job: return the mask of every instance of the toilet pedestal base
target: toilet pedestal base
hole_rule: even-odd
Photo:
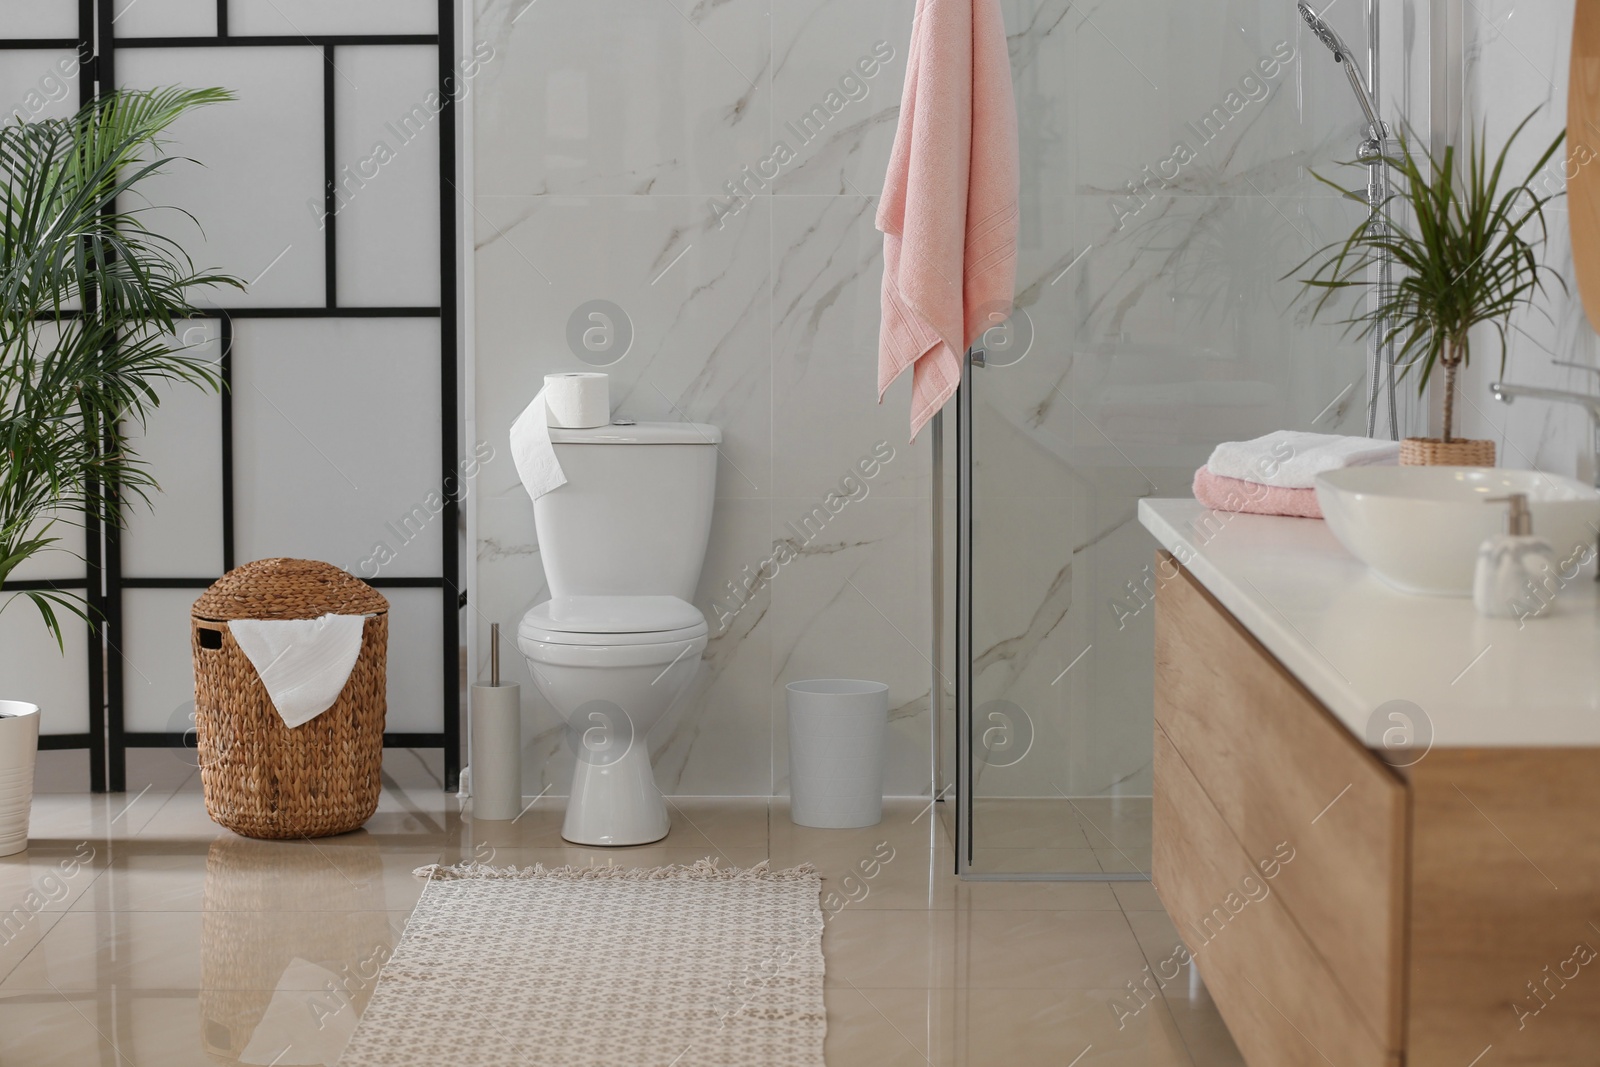
[[[652,843],[667,836],[670,824],[664,801],[655,782],[647,748],[641,743],[635,743],[619,758],[612,762],[602,763],[579,759],[561,834],[566,841],[584,845],[617,847]]]

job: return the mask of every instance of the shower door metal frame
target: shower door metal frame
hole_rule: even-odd
[[[1149,882],[1149,872],[984,872],[973,870],[973,808],[976,773],[974,755],[977,745],[973,699],[972,643],[973,637],[973,492],[974,368],[976,364],[970,349],[963,360],[962,381],[954,402],[956,449],[955,653],[956,735],[955,874],[964,880],[1003,882]],[[937,529],[943,521],[942,508],[935,516]]]

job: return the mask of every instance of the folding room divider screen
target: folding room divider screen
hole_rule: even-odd
[[[111,87],[223,86],[238,99],[187,115],[172,131],[173,151],[205,165],[180,164],[147,185],[152,202],[181,206],[201,225],[174,211],[148,218],[151,226],[180,240],[199,266],[217,267],[250,281],[247,291],[209,293],[203,317],[183,325],[183,339],[215,360],[226,387],[219,396],[192,389],[173,390],[153,417],[139,444],[163,489],[152,512],[136,511],[124,531],[85,528],[77,559],[62,552],[5,582],[3,592],[47,586],[85,591],[101,630],[73,627],[64,657],[22,603],[0,616],[0,671],[6,695],[44,705],[42,748],[87,748],[94,790],[123,790],[129,747],[193,748],[188,610],[199,591],[237,563],[270,556],[324,558],[371,582],[391,600],[387,745],[444,749],[445,788],[454,788],[460,764],[459,488],[456,108],[474,69],[457,64],[454,3],[444,0],[336,4],[301,0],[15,0],[0,5],[0,86],[9,119],[62,116]]]

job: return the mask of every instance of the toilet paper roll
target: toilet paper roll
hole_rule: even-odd
[[[602,427],[610,423],[608,375],[595,372],[570,372],[546,375],[544,389],[550,426],[577,429]]]

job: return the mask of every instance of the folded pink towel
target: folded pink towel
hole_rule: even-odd
[[[1018,137],[1007,42],[998,0],[918,0],[898,126],[875,225],[885,234],[878,386],[879,398],[907,368],[913,368],[912,437],[953,396],[960,384],[963,353],[983,332],[1009,318],[1014,293],[1018,224]]]
[[[1211,510],[1319,519],[1323,518],[1314,489],[1277,487],[1214,474],[1205,466],[1196,472],[1193,484],[1193,496]]]

